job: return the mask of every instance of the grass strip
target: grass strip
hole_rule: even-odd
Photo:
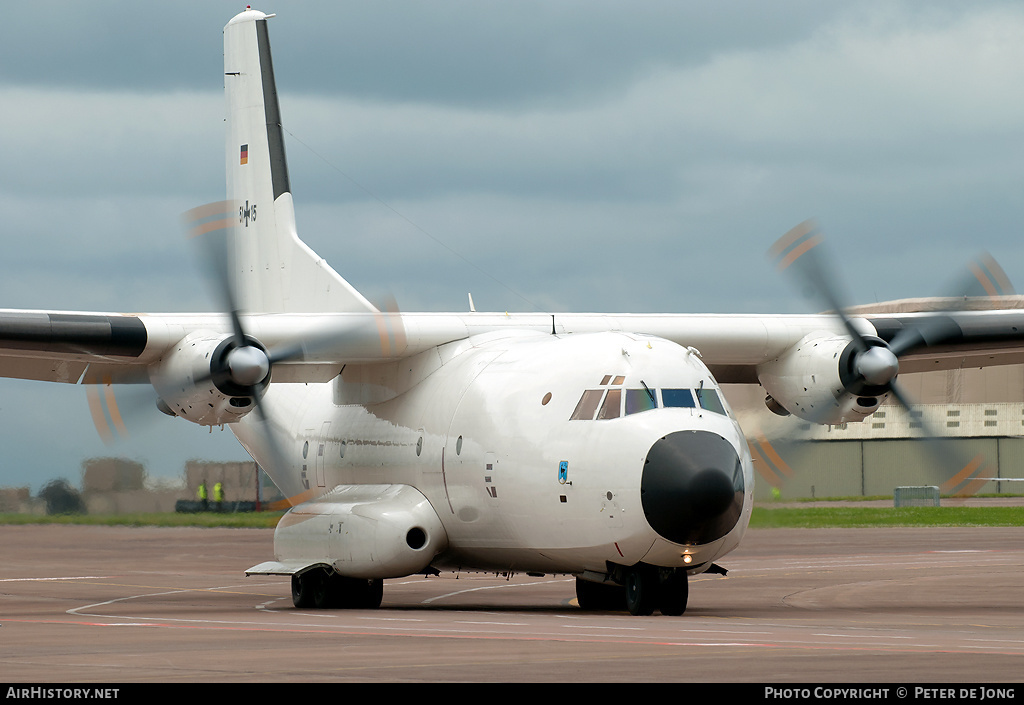
[[[164,513],[146,513],[111,515],[93,515],[81,514],[47,515],[17,514],[12,513],[0,514],[0,524],[13,525],[44,524],[60,524],[126,526],[198,527],[251,528],[275,528],[283,512],[260,512],[226,513],[209,512],[187,513],[166,512]]]
[[[879,527],[960,527],[979,526],[1002,527],[1024,526],[1024,507],[917,507],[889,508],[881,507],[817,506],[804,508],[775,508],[755,507],[750,522],[750,528],[856,528]]]
[[[965,527],[974,526],[1015,527],[1024,526],[1024,507],[909,507],[905,508],[829,506],[769,508],[760,506],[754,508],[750,524],[751,528],[856,528],[905,526],[932,527]],[[282,512],[215,513],[179,513],[169,512],[114,515],[56,515],[0,514],[0,525],[35,524],[64,524],[130,526],[256,528],[275,528]]]

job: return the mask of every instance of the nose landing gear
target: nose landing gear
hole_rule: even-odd
[[[641,563],[626,569],[625,576],[626,607],[632,615],[651,615],[657,608],[666,616],[679,616],[685,612],[688,598],[688,583],[686,570],[679,568],[661,568]]]
[[[577,578],[576,590],[579,607],[585,610],[620,610],[624,608],[634,615],[644,616],[653,614],[655,610],[660,610],[663,615],[678,616],[685,612],[688,598],[688,583],[686,570],[681,568],[664,568],[641,563],[634,566],[622,569],[613,576],[621,585],[592,582]]]

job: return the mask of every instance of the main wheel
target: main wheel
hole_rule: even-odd
[[[360,607],[364,609],[378,609],[382,603],[383,591],[383,579],[372,579],[366,581],[367,584]]]
[[[383,579],[364,579],[344,577],[334,573],[328,581],[332,596],[332,606],[348,609],[378,609],[382,601],[383,589]]]
[[[599,583],[577,578],[576,583],[576,592],[578,605],[581,609],[590,611],[597,610],[619,611],[625,608],[624,588],[618,585]]]
[[[642,616],[652,615],[659,603],[659,577],[656,569],[651,566],[639,563],[626,571],[625,582],[626,606],[631,615]]]
[[[296,608],[305,609],[312,608],[317,606],[315,593],[318,582],[322,582],[318,570],[314,569],[306,572],[300,575],[292,575],[291,580],[291,588],[293,604]]]
[[[329,609],[338,606],[338,594],[335,588],[335,582],[336,575],[328,569],[324,568],[320,568],[309,571],[306,575],[313,576],[313,583],[312,587],[314,606],[319,609]]]

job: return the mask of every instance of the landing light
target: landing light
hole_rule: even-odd
[[[684,564],[688,564],[692,563],[693,558],[692,555],[688,554],[684,554],[682,557]]]

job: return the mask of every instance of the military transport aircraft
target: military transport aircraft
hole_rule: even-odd
[[[155,388],[161,410],[202,426],[227,425],[293,505],[275,530],[274,560],[252,567],[246,573],[291,575],[293,602],[300,607],[378,607],[384,579],[449,570],[574,574],[580,606],[679,615],[686,609],[688,576],[721,569],[716,562],[739,545],[751,514],[754,477],[750,451],[719,383],[761,384],[771,410],[823,424],[864,420],[890,395],[905,404],[894,380],[899,372],[1024,361],[1024,314],[1008,311],[870,316],[824,315],[671,315],[639,314],[401,313],[378,310],[299,239],[296,230],[265,13],[247,8],[224,27],[224,78],[227,101],[227,201],[194,210],[189,217],[199,238],[220,234],[226,238],[225,314],[128,314],[0,310],[0,376],[100,386],[143,379]],[[778,256],[785,265],[815,247],[817,232],[801,224],[779,242]]]

